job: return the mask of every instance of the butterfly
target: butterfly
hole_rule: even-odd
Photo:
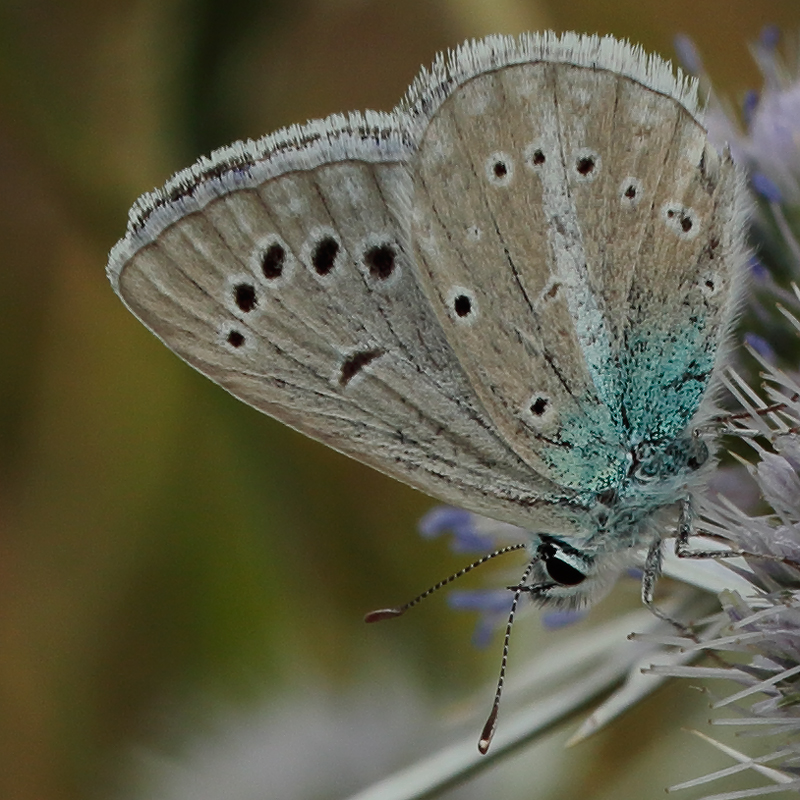
[[[127,307],[174,352],[239,399],[300,431],[438,499],[529,531],[530,564],[518,589],[542,604],[577,609],[608,592],[624,569],[645,557],[644,599],[650,603],[664,536],[677,519],[678,547],[685,553],[692,520],[692,497],[713,464],[714,441],[708,433],[745,277],[747,201],[742,170],[708,141],[694,81],[674,74],[669,63],[610,37],[548,34],[485,38],[438,57],[393,112],[336,115],[218,150],[136,201],[126,233],[110,253],[107,276]]]

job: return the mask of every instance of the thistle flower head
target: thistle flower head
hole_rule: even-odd
[[[735,159],[746,167],[756,189],[769,199],[793,205],[800,204],[800,88],[800,52],[792,59],[784,57],[778,49],[779,37],[774,27],[765,28],[757,42],[750,49],[765,80],[760,90],[746,92],[738,115],[732,114],[713,93],[706,121],[710,138],[718,147],[729,146]],[[686,68],[708,82],[700,58],[689,41],[683,36],[676,43],[680,59]]]
[[[753,233],[758,256],[753,265],[753,293],[747,310],[745,342],[758,376],[743,376],[749,365],[742,359],[740,371],[730,370],[726,382],[739,407],[726,421],[739,470],[726,490],[712,491],[701,499],[698,526],[701,533],[744,555],[742,559],[719,561],[742,582],[741,588],[719,593],[720,609],[694,628],[694,637],[669,641],[687,654],[707,655],[705,665],[660,664],[649,671],[655,675],[688,677],[705,683],[710,677],[733,680],[735,691],[719,697],[709,687],[713,708],[736,712],[735,718],[713,718],[712,725],[740,727],[743,734],[769,736],[767,752],[756,759],[698,733],[738,762],[734,766],[673,786],[672,790],[691,788],[749,769],[770,781],[753,789],[709,795],[704,800],[727,800],[800,789],[800,473],[800,292],[796,287],[800,272],[800,62],[791,66],[778,54],[778,32],[769,27],[751,49],[764,78],[762,89],[746,94],[740,116],[744,126],[714,98],[708,120],[710,134],[718,143],[729,142],[733,156],[745,166],[758,206]],[[686,64],[702,71],[702,61],[683,40],[678,49]],[[760,500],[749,504],[742,498],[755,496]]]

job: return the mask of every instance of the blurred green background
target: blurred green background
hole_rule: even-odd
[[[543,28],[614,33],[670,57],[675,33],[693,36],[717,85],[734,98],[760,82],[746,45],[766,22],[800,31],[798,0],[551,0],[103,0],[1,0],[0,5],[0,509],[0,797],[17,800],[69,800],[86,797],[341,797],[450,739],[447,721],[464,698],[479,697],[475,736],[490,701],[500,642],[480,652],[469,645],[473,620],[435,599],[406,619],[369,628],[360,621],[366,610],[406,599],[464,563],[441,542],[423,543],[414,527],[431,500],[314,443],[232,399],[174,357],[123,308],[103,276],[107,251],[124,231],[127,209],[136,197],[214,147],[348,108],[391,110],[423,63],[465,38]],[[538,753],[527,752],[449,796],[656,798],[667,785],[724,763],[705,750],[691,773],[694,745],[679,726],[706,717],[705,701],[683,685],[665,689],[598,738],[562,754],[563,731]],[[533,616],[515,637],[517,657],[561,635],[543,633]],[[246,790],[247,768],[235,763],[246,752],[270,779]],[[229,778],[226,791],[191,783],[217,762],[211,773]],[[622,587],[617,603],[635,606],[638,587]]]

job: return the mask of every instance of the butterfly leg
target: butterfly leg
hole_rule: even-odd
[[[796,568],[800,567],[800,562],[781,556],[776,555],[755,553],[736,548],[730,548],[723,550],[692,550],[689,539],[693,532],[693,524],[694,512],[692,507],[691,498],[687,496],[681,502],[681,507],[675,544],[675,554],[680,558],[707,559],[719,559],[735,557],[750,557],[784,564]]]
[[[750,554],[738,549],[714,550],[700,550],[692,549],[689,540],[693,533],[694,512],[691,499],[688,495],[681,502],[675,546],[675,553],[678,558],[717,559],[742,556]]]
[[[654,603],[654,593],[656,584],[662,568],[662,540],[657,538],[652,543],[647,554],[644,567],[641,590],[642,602],[657,618],[672,625],[683,635],[694,640],[694,633],[685,625],[669,616]]]
[[[659,576],[661,572],[662,562],[662,543],[660,539],[656,539],[650,547],[647,554],[645,562],[641,588],[642,596],[642,602],[656,614],[656,616],[662,616],[656,610],[653,602],[655,587]]]
[[[662,543],[661,539],[655,539],[648,551],[645,562],[642,579],[641,590],[642,602],[655,616],[680,628],[684,627],[668,616],[655,605],[654,600],[655,587],[662,568]]]

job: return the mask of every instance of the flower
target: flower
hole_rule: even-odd
[[[712,91],[706,121],[710,140],[720,148],[728,146],[734,158],[747,168],[755,189],[769,200],[795,205],[800,204],[800,61],[791,68],[778,52],[779,35],[776,28],[766,27],[751,49],[765,80],[761,91],[750,91],[745,94],[738,119]],[[698,52],[689,38],[680,35],[674,42],[682,65],[709,87],[711,83]]]
[[[697,525],[702,533],[743,557],[717,561],[741,581],[741,588],[721,591],[719,610],[693,629],[691,636],[662,638],[662,643],[676,645],[685,655],[706,655],[706,665],[658,664],[648,670],[649,674],[689,678],[703,683],[722,678],[733,682],[737,689],[719,697],[708,688],[713,710],[734,710],[738,716],[711,720],[717,726],[738,727],[751,736],[761,734],[768,751],[754,758],[702,734],[697,734],[737,760],[737,765],[673,786],[672,790],[694,787],[749,769],[769,780],[768,785],[707,796],[704,800],[727,800],[800,789],[800,378],[798,371],[800,348],[800,244],[800,69],[789,70],[778,53],[778,32],[768,27],[751,49],[765,79],[761,91],[746,94],[738,121],[713,94],[707,121],[711,137],[718,143],[729,142],[732,155],[746,168],[757,206],[753,235],[758,254],[752,265],[753,293],[745,318],[747,350],[752,361],[741,360],[741,371],[754,366],[761,372],[757,380],[731,368],[726,381],[741,410],[724,420],[739,467],[736,482],[750,481],[761,501],[758,507],[729,499],[748,493],[712,491],[701,499]],[[684,66],[710,85],[701,60],[689,39],[681,38],[676,45]]]
[[[736,684],[736,690],[721,697],[713,696],[712,709],[734,709],[739,716],[712,720],[713,725],[740,727],[751,735],[760,735],[776,740],[769,751],[754,759],[704,736],[702,737],[734,757],[740,764],[675,786],[671,790],[694,787],[750,768],[773,782],[774,786],[713,795],[705,800],[722,800],[755,796],[779,790],[800,789],[800,474],[800,378],[771,364],[762,354],[752,351],[764,370],[764,398],[758,398],[744,380],[732,371],[728,384],[744,410],[729,419],[734,435],[752,449],[752,457],[741,461],[767,506],[754,513],[741,508],[722,494],[705,496],[698,523],[704,534],[724,542],[731,550],[744,553],[741,563],[721,562],[745,582],[743,590],[720,592],[720,611],[706,619],[702,628],[715,634],[676,642],[685,654],[708,654],[713,666],[657,665],[648,670],[653,674],[699,680],[726,679]],[[787,314],[799,332],[800,322],[794,314]],[[765,766],[777,762],[778,768]]]
[[[704,550],[720,547],[728,556],[665,563],[665,573],[715,592],[718,604],[710,610],[701,594],[677,595],[676,605],[698,621],[678,635],[660,620],[636,618],[641,633],[632,637],[642,651],[627,651],[609,640],[590,657],[587,634],[575,638],[573,659],[594,659],[591,674],[625,682],[590,715],[571,742],[587,737],[655,689],[654,679],[685,677],[705,683],[712,679],[733,680],[736,690],[722,696],[713,695],[713,709],[735,710],[739,716],[713,720],[715,725],[735,727],[767,737],[768,752],[752,757],[697,733],[739,762],[733,766],[671,787],[675,790],[694,787],[750,769],[770,782],[764,786],[709,795],[705,800],[729,800],[800,788],[800,378],[797,371],[800,351],[800,242],[800,62],[791,70],[778,52],[779,35],[769,27],[751,49],[765,79],[762,89],[745,95],[739,113],[734,113],[715,96],[698,51],[686,36],[676,42],[682,62],[710,90],[708,117],[709,138],[745,167],[756,204],[753,229],[752,295],[743,318],[748,357],[729,370],[725,380],[740,409],[716,421],[728,438],[735,465],[722,470],[707,492],[698,497],[696,528]],[[420,529],[429,537],[451,531],[455,551],[486,551],[509,542],[525,540],[525,531],[460,510],[440,507],[424,518]],[[451,605],[481,613],[476,640],[482,643],[508,616],[510,596],[504,591],[458,592]],[[541,712],[530,711],[529,719],[517,723],[515,738],[501,737],[500,753],[530,738],[543,727]],[[563,657],[531,668],[541,683],[543,674],[568,680]],[[578,707],[566,702],[561,712],[565,716]],[[570,696],[585,698],[576,687]]]

